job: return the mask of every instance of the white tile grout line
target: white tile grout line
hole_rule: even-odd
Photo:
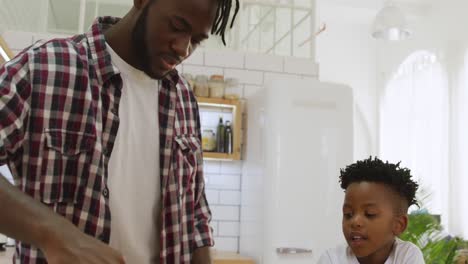
[[[204,65],[185,63],[181,64],[182,67],[186,66],[195,67],[202,67],[214,69],[221,69],[224,76],[226,70],[238,70],[250,72],[262,73],[263,75],[267,73],[270,74],[279,74],[288,75],[292,77],[297,77],[301,78],[308,77],[313,78],[317,78],[319,74],[299,74],[289,73],[284,71],[284,59],[283,61],[283,66],[282,64],[283,70],[281,71],[276,71],[266,70],[256,69],[252,69],[237,67],[236,67],[215,66],[203,64]],[[254,83],[245,83],[240,80],[240,83],[243,84],[254,85],[261,86],[261,85]],[[263,81],[262,86],[264,83],[264,78]],[[189,73],[191,72],[186,72]]]
[[[226,236],[222,235],[224,236],[217,234],[219,235],[213,237],[226,238],[233,238],[238,239],[241,237],[239,236]]]
[[[227,220],[213,220],[219,223],[239,223],[239,221]]]
[[[284,74],[285,70],[285,59],[283,56],[282,63],[282,71]]]
[[[246,69],[246,55],[244,52],[243,57],[243,69]]]
[[[221,173],[223,172],[217,173],[211,173],[207,172],[204,174],[214,176],[219,175],[234,176],[242,176],[242,173],[241,172],[237,173],[232,173],[234,172],[228,173]]]
[[[212,189],[207,186],[206,188],[207,190],[216,191],[226,191],[235,192],[239,192],[242,190],[238,189],[226,189],[212,188]]]

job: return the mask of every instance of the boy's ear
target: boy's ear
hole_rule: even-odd
[[[404,214],[405,215],[401,215],[395,216],[393,227],[393,234],[396,236],[398,236],[406,230],[408,223],[408,215]]]

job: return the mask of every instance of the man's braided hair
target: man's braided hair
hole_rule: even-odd
[[[220,35],[222,39],[224,45],[226,45],[225,34],[227,27],[229,23],[229,19],[231,14],[232,3],[234,0],[218,0],[219,4],[216,12],[215,21],[212,28],[211,33],[215,35]],[[235,5],[236,4],[232,19],[229,28],[232,28],[236,17],[238,13],[240,6],[239,0],[235,0]]]

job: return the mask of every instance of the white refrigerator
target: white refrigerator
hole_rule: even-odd
[[[243,168],[242,185],[241,226],[240,250],[241,254],[254,257],[259,264],[311,264],[316,263],[320,255],[325,249],[344,242],[341,230],[341,210],[344,194],[339,185],[339,169],[352,162],[353,148],[353,98],[351,88],[347,86],[320,82],[316,80],[284,79],[271,80],[247,102],[247,128]]]

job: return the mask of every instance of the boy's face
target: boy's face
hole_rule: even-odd
[[[385,184],[367,182],[351,183],[347,188],[343,208],[343,218],[342,223],[343,233],[348,244],[358,259],[363,260],[368,260],[372,263],[384,262],[390,253],[392,248],[395,237],[400,234],[405,230],[407,222],[407,214],[397,215],[395,208],[398,201],[398,195]]]

